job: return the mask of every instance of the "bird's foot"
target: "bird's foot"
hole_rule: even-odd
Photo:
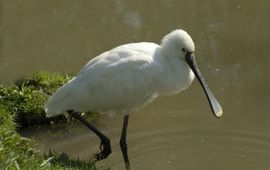
[[[99,147],[101,151],[100,153],[94,154],[95,159],[97,160],[101,160],[106,158],[112,153],[111,148],[110,140],[106,138],[106,139],[101,140],[100,147]]]

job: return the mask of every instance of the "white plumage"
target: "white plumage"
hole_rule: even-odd
[[[215,116],[220,117],[222,114],[222,109],[218,102],[208,87],[202,76],[196,63],[194,54],[195,48],[194,44],[190,36],[184,30],[175,30],[164,37],[160,45],[145,42],[128,44],[117,47],[109,51],[103,53],[88,62],[84,67],[74,78],[57,90],[44,107],[48,117],[58,115],[67,111],[73,118],[77,119],[96,134],[101,140],[100,146],[101,152],[94,155],[98,160],[105,159],[111,152],[111,147],[109,138],[93,126],[86,120],[80,116],[79,112],[93,111],[107,113],[120,113],[124,115],[123,127],[120,140],[120,144],[123,156],[125,162],[126,170],[130,170],[130,166],[127,151],[127,130],[129,113],[134,112],[152,101],[159,95],[173,95],[188,87],[194,79],[195,74],[203,88]]]
[[[58,115],[70,110],[81,111],[79,112],[93,111],[105,113],[118,113],[127,114],[133,112],[149,103],[159,95],[168,95],[175,94],[188,87],[194,79],[194,75],[186,61],[186,52],[194,53],[195,48],[194,43],[189,35],[184,30],[175,30],[163,38],[161,45],[145,42],[128,44],[119,46],[109,51],[103,53],[89,61],[75,77],[56,91],[45,106],[45,109],[48,117]]]

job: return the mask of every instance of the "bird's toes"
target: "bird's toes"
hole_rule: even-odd
[[[101,157],[101,153],[98,153],[93,155],[95,159],[95,160],[100,161],[98,160],[102,160]]]
[[[94,154],[94,158],[97,160],[101,160],[106,158],[112,153],[111,148],[110,141],[108,140],[102,140],[99,147],[101,151],[100,153]]]
[[[101,153],[94,154],[94,158],[98,161],[102,160],[108,157],[109,154],[103,153],[105,152],[99,152]]]
[[[100,160],[107,158],[111,153],[111,149],[109,148],[105,148],[107,149],[102,149],[100,153],[94,154],[94,158],[99,161]]]

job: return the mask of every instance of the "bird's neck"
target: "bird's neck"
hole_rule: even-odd
[[[187,88],[192,82],[194,78],[194,75],[192,71],[186,62],[186,61],[180,59],[175,57],[171,57],[163,55],[159,55],[163,57],[159,57],[160,62],[159,63],[163,66],[159,67],[163,69],[160,70],[160,77],[162,77],[162,79],[160,79],[160,85],[158,89],[158,93],[161,94],[166,95],[170,95],[175,94]]]

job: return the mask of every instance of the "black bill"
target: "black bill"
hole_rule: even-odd
[[[199,81],[206,95],[212,110],[215,116],[219,118],[221,117],[223,112],[221,107],[219,103],[210,90],[201,73],[199,69],[195,60],[195,58],[194,54],[191,53],[187,53],[186,58],[186,60],[192,70]]]

